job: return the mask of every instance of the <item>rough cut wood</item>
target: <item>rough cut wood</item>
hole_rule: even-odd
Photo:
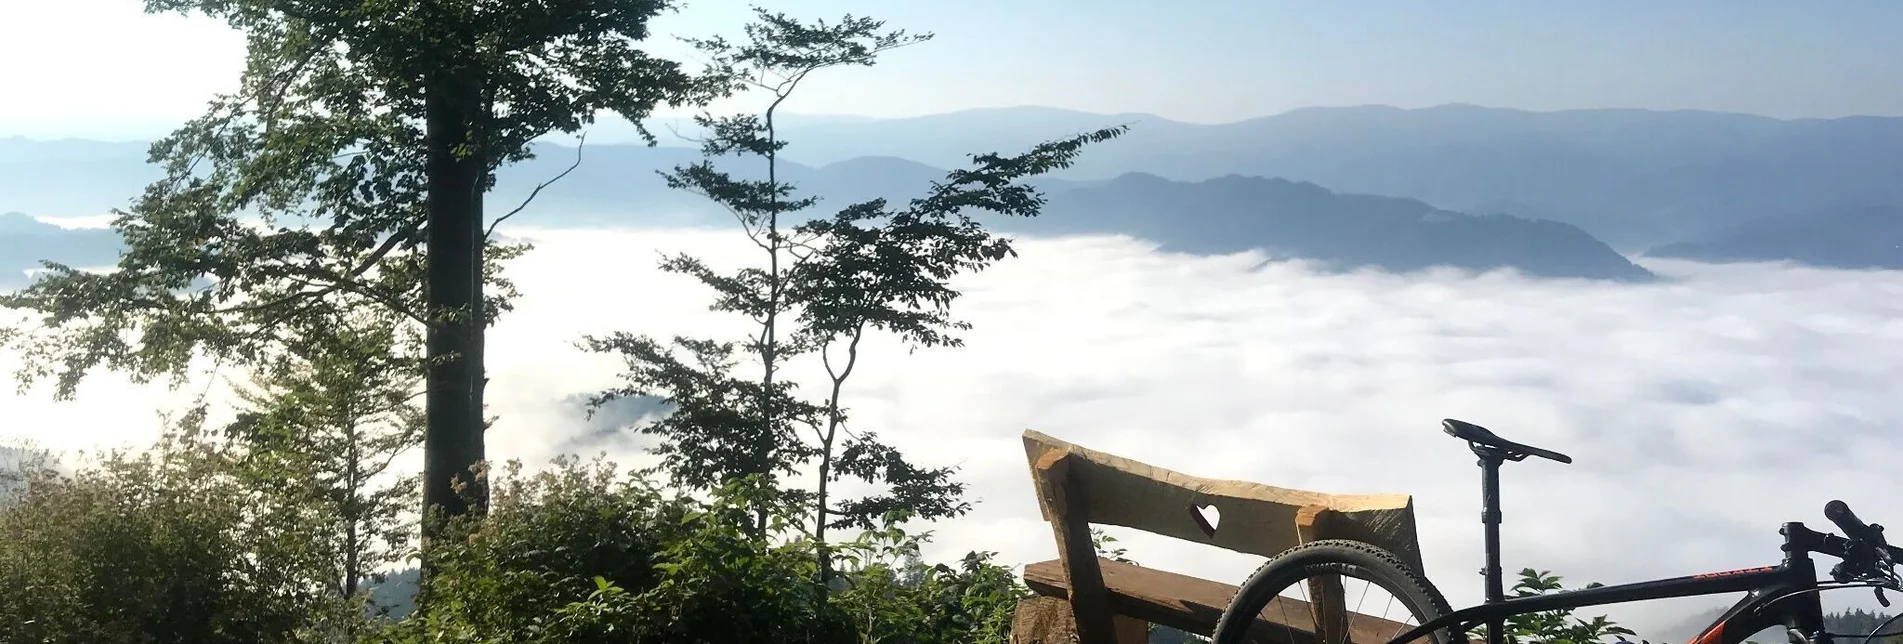
[[[1206,636],[1211,634],[1223,610],[1237,590],[1237,586],[1103,559],[1099,563],[1113,609],[1120,614]],[[1269,604],[1250,632],[1250,641],[1286,644],[1317,644],[1311,610],[1308,603],[1286,597],[1278,597]],[[1349,616],[1350,642],[1381,644],[1409,629],[1407,624],[1352,612]],[[1068,588],[1062,565],[1058,560],[1026,565],[1023,576],[1027,586],[1040,595],[1058,598],[1066,596]]]
[[[1089,497],[1083,510],[1090,523],[1122,526],[1247,553],[1271,557],[1299,543],[1296,515],[1303,506],[1320,506],[1333,512],[1323,537],[1360,540],[1389,550],[1417,570],[1422,567],[1410,495],[1401,494],[1328,494],[1241,481],[1200,478],[1081,447],[1029,429],[1022,434],[1028,463],[1034,466],[1053,452],[1077,455],[1072,471]],[[1194,508],[1214,506],[1220,515],[1212,535],[1198,525]],[[1045,520],[1052,520],[1050,507],[1042,507]]]
[[[1318,575],[1305,581],[1308,599],[1312,602],[1311,618],[1318,628],[1317,637],[1322,642],[1347,642],[1348,616],[1345,605],[1345,599],[1341,575]],[[1322,506],[1310,504],[1299,509],[1296,516],[1298,541],[1304,544],[1325,538],[1334,527],[1333,523],[1338,514]]]
[[[1075,644],[1078,640],[1074,619],[1069,603],[1061,599],[1035,595],[1021,600],[1015,609],[1010,634],[1009,644]],[[1115,622],[1116,644],[1146,644],[1148,640],[1148,623],[1131,617],[1117,616]]]
[[[1048,508],[1056,519],[1049,522],[1058,547],[1059,557],[1069,583],[1069,591],[1065,597],[1069,603],[1079,644],[1115,644],[1115,614],[1110,606],[1107,592],[1098,567],[1099,560],[1090,535],[1088,517],[1083,509],[1088,505],[1088,496],[1079,484],[1074,467],[1079,459],[1065,452],[1049,451],[1033,465],[1042,506]]]

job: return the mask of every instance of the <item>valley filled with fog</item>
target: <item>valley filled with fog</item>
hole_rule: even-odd
[[[1533,460],[1505,468],[1505,567],[1548,569],[1574,583],[1619,581],[1770,563],[1776,560],[1779,522],[1795,520],[1823,526],[1822,503],[1840,497],[1880,522],[1903,485],[1893,458],[1903,447],[1903,295],[1903,272],[1821,269],[1774,263],[1718,265],[1666,260],[1642,262],[1662,278],[1645,284],[1527,278],[1512,271],[1330,272],[1252,252],[1202,256],[1161,252],[1151,243],[1123,236],[1025,238],[1020,257],[959,282],[967,294],[955,307],[973,325],[964,348],[908,350],[885,339],[873,342],[846,396],[857,428],[874,430],[928,465],[957,465],[977,505],[969,519],[939,524],[933,560],[980,548],[1018,565],[1054,557],[1049,531],[1039,520],[1018,433],[1027,428],[1185,473],[1333,492],[1404,492],[1414,495],[1428,573],[1457,606],[1479,600],[1478,469],[1463,444],[1439,432],[1443,416],[1478,422],[1511,439],[1571,454],[1573,466]],[[732,316],[707,312],[703,286],[653,268],[661,253],[691,252],[722,266],[752,259],[745,237],[725,228],[524,229],[510,231],[536,248],[507,267],[523,294],[489,339],[490,458],[539,465],[558,453],[606,454],[624,464],[647,463],[640,437],[619,430],[639,413],[584,418],[583,396],[616,385],[617,360],[575,348],[582,336],[616,331],[736,339]],[[47,389],[0,397],[1,436],[63,451],[146,444],[158,435],[158,411],[180,412],[209,382],[203,375],[175,392],[102,373],[82,386],[77,402],[53,402]],[[1236,584],[1259,558],[1112,528],[1138,562]],[[1718,604],[1710,599],[1611,608],[1648,638],[1658,629],[1680,629],[1684,611]],[[793,370],[811,382],[818,366],[798,363]]]

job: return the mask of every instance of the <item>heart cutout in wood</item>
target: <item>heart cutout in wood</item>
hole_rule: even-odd
[[[1192,518],[1206,536],[1213,538],[1219,526],[1220,520],[1220,511],[1212,504],[1192,504],[1189,509]]]

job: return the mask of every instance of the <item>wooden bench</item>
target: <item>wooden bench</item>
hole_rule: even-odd
[[[1387,548],[1418,571],[1422,567],[1410,495],[1334,495],[1238,481],[1199,478],[1089,449],[1027,429],[1022,436],[1044,519],[1052,526],[1059,559],[1027,565],[1022,577],[1037,596],[1020,603],[1013,627],[1013,644],[1066,644],[1073,637],[1081,644],[1137,644],[1147,641],[1148,624],[1159,624],[1208,637],[1237,586],[1099,558],[1090,535],[1090,525],[1114,525],[1267,557],[1308,541],[1335,538],[1354,539]],[[1252,627],[1252,640],[1294,644],[1344,641],[1337,625],[1346,624],[1349,640],[1358,643],[1386,641],[1363,633],[1396,634],[1396,624],[1363,614],[1345,615],[1338,577],[1309,581],[1308,595],[1315,605],[1284,597],[1275,600]]]

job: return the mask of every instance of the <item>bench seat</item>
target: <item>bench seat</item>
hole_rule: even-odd
[[[1099,557],[1098,562],[1113,611],[1118,614],[1204,636],[1210,636],[1222,612],[1237,590],[1236,586],[1156,569],[1119,562]],[[1314,624],[1308,603],[1286,597],[1277,597],[1251,630],[1253,641],[1283,644],[1315,644]],[[1026,565],[1022,575],[1027,586],[1036,594],[1066,600],[1070,590],[1061,561],[1052,560]],[[1380,644],[1408,629],[1405,624],[1356,613],[1350,617],[1350,636],[1355,643]]]

